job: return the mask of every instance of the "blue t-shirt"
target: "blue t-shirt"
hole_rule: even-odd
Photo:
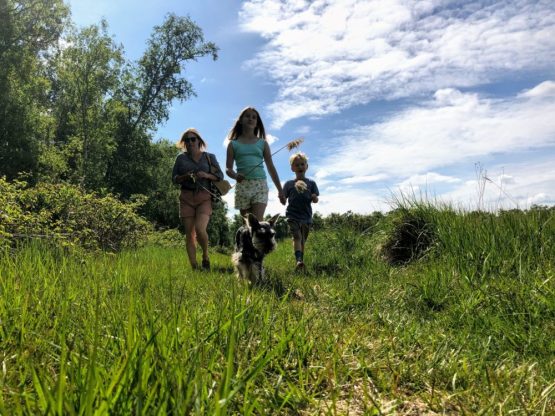
[[[262,163],[263,159],[264,146],[265,142],[263,139],[259,139],[256,143],[250,144],[245,144],[241,143],[237,140],[232,140],[231,142],[233,147],[234,157],[237,168],[237,172],[246,175],[246,179],[266,179],[266,174]]]
[[[307,178],[301,179],[307,185],[307,190],[301,192],[295,187],[296,179],[287,181],[283,188],[283,192],[288,201],[288,204],[286,210],[286,217],[300,223],[311,224],[312,222],[312,194],[320,195],[317,185],[313,180]]]

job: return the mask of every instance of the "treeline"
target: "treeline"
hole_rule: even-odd
[[[105,195],[111,194],[124,201],[143,198],[139,212],[155,224],[176,227],[178,220],[175,189],[170,181],[170,173],[176,154],[175,146],[167,141],[153,142],[153,131],[168,119],[170,106],[175,100],[183,101],[194,95],[193,87],[182,75],[185,64],[205,56],[217,58],[218,49],[214,43],[205,41],[202,30],[189,18],[168,14],[159,26],[154,27],[140,59],[133,61],[126,58],[123,46],[117,44],[108,32],[108,25],[104,20],[93,26],[78,28],[71,22],[69,7],[61,0],[0,0],[0,176],[10,180],[23,179],[31,186],[65,183],[77,186],[85,191]]]

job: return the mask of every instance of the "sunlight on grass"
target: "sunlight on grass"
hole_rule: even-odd
[[[420,412],[456,414],[553,414],[555,407],[555,272],[553,260],[555,231],[553,210],[512,211],[497,213],[466,213],[420,204],[402,207],[382,219],[370,232],[362,233],[343,227],[322,230],[311,234],[306,254],[307,273],[295,273],[290,241],[283,241],[267,260],[269,285],[252,289],[231,272],[229,256],[212,253],[213,273],[191,272],[182,249],[150,246],[117,254],[87,253],[35,243],[4,251],[0,259],[1,414],[381,414],[416,414]],[[387,242],[406,218],[431,234],[425,250],[399,264],[388,262]]]

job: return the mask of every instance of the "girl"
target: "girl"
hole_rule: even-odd
[[[217,161],[215,155],[205,152],[206,144],[196,129],[190,128],[183,133],[177,145],[183,152],[177,158],[174,165],[172,176],[173,182],[181,185],[180,206],[180,218],[185,228],[186,238],[186,250],[192,269],[199,269],[196,257],[196,239],[202,248],[202,269],[210,271],[210,263],[208,255],[208,240],[207,227],[212,211],[211,195],[208,191],[211,182],[223,179],[223,174]],[[211,173],[210,164],[215,168],[215,173]]]
[[[227,148],[226,169],[227,175],[238,182],[235,191],[235,207],[244,218],[249,212],[256,216],[259,221],[263,220],[264,214],[268,201],[268,188],[265,171],[262,165],[264,161],[278,193],[279,200],[283,200],[283,193],[280,181],[272,159],[270,148],[266,140],[265,129],[257,110],[252,107],[247,107],[240,114],[228,136],[229,143]],[[235,161],[237,171],[232,170]]]

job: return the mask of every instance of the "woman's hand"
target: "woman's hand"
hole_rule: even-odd
[[[176,183],[180,184],[187,180],[191,178],[191,172],[187,172],[189,173],[184,173],[186,174],[176,176],[175,179]]]
[[[211,174],[204,171],[199,171],[197,172],[196,173],[196,177],[199,179],[207,179],[212,180],[211,178]]]

